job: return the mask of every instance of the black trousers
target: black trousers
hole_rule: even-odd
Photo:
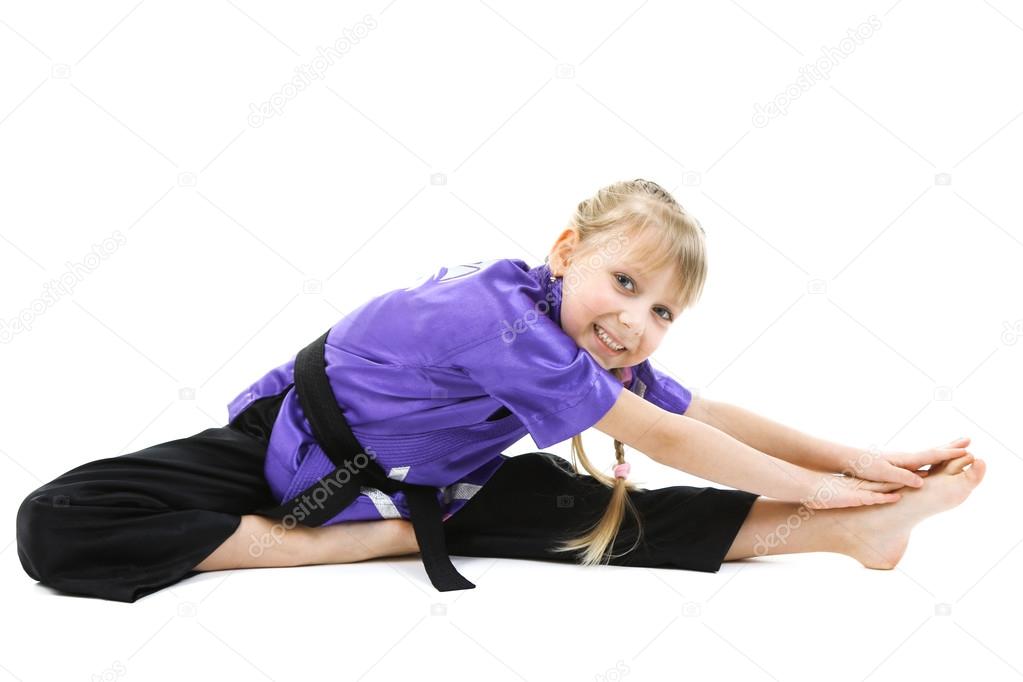
[[[236,531],[242,515],[277,504],[262,473],[269,434],[284,394],[258,400],[229,424],[118,457],[96,460],[74,468],[26,496],[17,513],[17,549],[23,568],[30,577],[61,592],[129,603],[195,574],[194,568]],[[498,472],[443,526],[450,555],[532,559],[573,562],[572,554],[551,551],[554,543],[574,536],[600,519],[612,492],[590,476],[575,474],[569,461],[549,453],[539,452],[507,457]],[[613,549],[612,565],[685,569],[716,572],[758,495],[744,491],[704,487],[676,486],[633,492],[630,497],[642,520],[642,543],[627,553],[637,540],[636,521],[628,511]]]

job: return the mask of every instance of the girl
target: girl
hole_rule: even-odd
[[[697,302],[707,276],[703,227],[660,186],[644,179],[611,184],[580,204],[542,266],[505,259],[444,268],[414,285],[372,298],[287,362],[266,374],[229,404],[228,425],[125,455],[83,464],[28,495],[17,513],[17,544],[22,566],[32,578],[61,591],[131,602],[201,571],[348,562],[421,552],[429,579],[440,590],[474,587],[451,566],[450,554],[717,571],[722,562],[756,555],[817,551],[842,552],[873,568],[894,568],[917,521],[961,503],[984,476],[985,465],[967,452],[968,438],[916,453],[864,453],[808,436],[726,403],[694,398],[687,388],[652,367],[648,359],[685,309]],[[734,488],[675,486],[647,491],[628,481],[625,444],[664,464]],[[616,464],[610,476],[589,461],[580,436],[591,425],[613,438]],[[500,452],[528,433],[541,450],[571,437],[573,463],[543,451],[508,458]]]

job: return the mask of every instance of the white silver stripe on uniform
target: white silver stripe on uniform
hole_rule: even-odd
[[[636,377],[633,384],[632,391],[641,397],[644,397],[647,388],[644,382],[643,382],[637,377]]]
[[[392,467],[387,475],[389,479],[390,478],[400,481],[404,481],[409,471],[410,466],[403,466],[401,467]]]
[[[360,493],[370,498],[378,512],[382,518],[401,518],[401,515],[391,498],[376,488],[361,486]]]
[[[460,499],[469,500],[483,487],[480,485],[465,483],[458,483],[451,486],[447,486],[442,488],[443,499],[445,503],[450,503],[452,499]]]
[[[382,518],[401,518],[401,515],[391,497],[385,494],[376,488],[361,486],[360,494],[366,495],[373,503]],[[448,504],[455,499],[469,500],[481,489],[481,485],[466,483],[458,483],[453,485],[440,488],[444,504]],[[396,480],[404,481],[411,466],[404,466],[391,468],[388,477]]]

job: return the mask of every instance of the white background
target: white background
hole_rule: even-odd
[[[750,3],[371,3],[130,2],[0,4],[0,354],[0,472],[7,522],[0,534],[4,623],[0,679],[214,679],[228,674],[255,679],[391,679],[412,673],[468,679],[640,679],[691,678],[891,680],[927,674],[1017,680],[1023,668],[1018,632],[1023,525],[1012,503],[1021,483],[1020,377],[1023,364],[1023,212],[1017,198],[1021,183],[1023,10],[1011,2]],[[539,265],[576,204],[610,181],[651,178],[670,189],[707,229],[711,269],[703,300],[680,319],[653,360],[699,394],[740,405],[810,433],[850,445],[918,450],[968,434],[989,467],[987,481],[961,506],[918,525],[903,561],[894,571],[871,571],[840,554],[793,554],[726,563],[717,574],[456,557],[475,591],[436,593],[416,557],[352,565],[205,573],[130,605],[61,595],[27,578],[16,555],[14,514],[25,495],[70,468],[224,424],[228,401],[367,298],[415,280],[445,264],[512,257]],[[338,39],[357,28],[363,36],[304,89],[281,99],[284,85]],[[634,479],[649,487],[705,483],[631,453]],[[585,441],[596,462],[611,465],[611,442],[591,429]],[[800,73],[831,54],[831,76],[798,86]],[[754,121],[754,112],[790,91],[785,114]],[[254,126],[253,108],[273,97],[284,106]],[[873,17],[877,28],[858,43],[843,39]],[[43,292],[63,278],[74,285],[46,304]],[[508,454],[535,449],[527,437]],[[31,328],[11,331],[20,315]]]

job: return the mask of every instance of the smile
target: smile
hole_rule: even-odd
[[[603,328],[596,324],[593,325],[594,334],[600,345],[608,352],[613,355],[616,355],[625,351],[626,349],[623,345],[619,344],[612,339]]]

